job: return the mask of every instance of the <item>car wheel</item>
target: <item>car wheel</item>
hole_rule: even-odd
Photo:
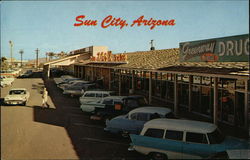
[[[23,106],[26,106],[26,100],[23,104]]]
[[[167,155],[163,154],[164,153],[160,153],[154,152],[156,153],[150,153],[149,156],[149,160],[167,160],[168,159]]]

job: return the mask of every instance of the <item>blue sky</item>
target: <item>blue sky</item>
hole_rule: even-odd
[[[113,53],[117,53],[149,50],[150,46],[149,42],[153,38],[156,49],[178,48],[180,42],[198,40],[244,34],[249,34],[249,2],[246,0],[215,1],[202,0],[198,1],[51,1],[7,1],[1,2],[1,56],[9,57],[10,53],[9,40],[14,42],[13,54],[15,58],[20,59],[19,50],[24,49],[24,59],[35,59],[35,49],[39,48],[40,52],[38,57],[45,57],[45,52],[58,52],[63,51],[68,52],[72,50],[78,49],[94,45],[100,46],[101,45],[108,46]],[[175,26],[157,26],[151,31],[149,26],[132,27],[128,26],[121,29],[118,27],[109,27],[105,29],[101,27],[101,21],[109,15],[126,20],[129,25],[135,20],[143,15],[146,20],[151,18],[165,20],[175,19]],[[98,20],[97,26],[87,26],[75,27],[73,23],[76,23],[75,18],[80,15],[85,15],[87,19]]]

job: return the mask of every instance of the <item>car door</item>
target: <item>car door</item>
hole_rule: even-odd
[[[184,144],[183,145],[183,153],[189,155],[187,154],[195,156],[206,157],[213,153],[213,149],[212,148],[208,143],[207,137],[206,134],[200,133],[190,132],[186,132],[186,140]]]

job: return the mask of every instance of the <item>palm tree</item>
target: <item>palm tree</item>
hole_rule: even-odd
[[[21,68],[23,66],[22,63],[22,56],[24,52],[25,51],[21,50],[19,52],[21,56]]]
[[[55,55],[55,53],[53,52],[48,52],[49,60],[50,62],[51,58],[52,60]]]

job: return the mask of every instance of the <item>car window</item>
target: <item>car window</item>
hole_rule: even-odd
[[[165,139],[169,139],[182,141],[183,139],[183,132],[181,131],[167,130],[165,135]]]
[[[149,130],[148,128],[144,135],[145,136],[147,136],[157,138],[162,138],[164,133],[164,130],[162,129],[153,129],[149,128]]]
[[[148,121],[148,114],[146,113],[138,113],[137,116],[136,120],[137,119],[139,121]]]
[[[145,106],[147,104],[145,100],[146,99],[142,97],[138,99],[138,102],[139,106]]]
[[[222,134],[217,128],[215,131],[207,134],[210,142],[210,144],[218,144],[223,142],[225,137],[226,136],[222,135]]]
[[[95,97],[95,93],[87,93],[83,96],[86,97]]]
[[[102,93],[96,93],[96,97],[101,98],[102,98]]]
[[[113,103],[113,99],[104,99],[103,102],[103,104],[110,105],[114,104]]]
[[[137,113],[134,113],[130,115],[130,119],[135,120],[136,120],[137,116]]]
[[[208,144],[207,139],[205,134],[198,133],[188,132],[186,134],[186,141],[189,142],[199,143],[203,143],[207,144],[207,142]]]
[[[136,100],[132,99],[127,99],[126,102],[126,106],[129,108],[134,108],[138,107],[138,104]]]
[[[110,95],[106,94],[103,94],[103,97],[108,97]]]
[[[12,90],[8,93],[11,95],[21,94],[25,94],[26,92],[23,90]]]

